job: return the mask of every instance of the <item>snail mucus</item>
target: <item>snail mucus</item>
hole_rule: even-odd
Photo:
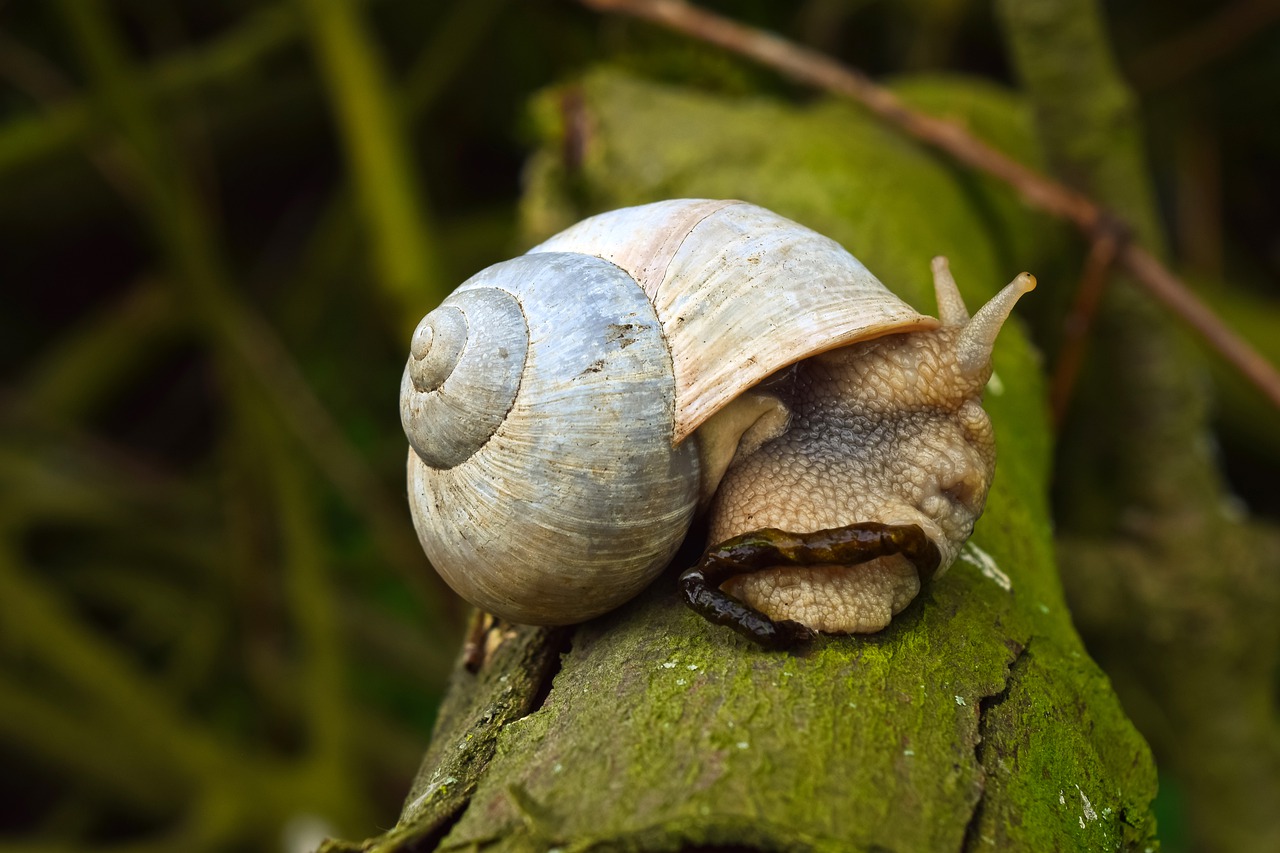
[[[511,623],[573,624],[614,609],[646,587],[668,564],[697,516],[705,514],[710,546],[700,562],[680,576],[680,590],[692,609],[769,647],[785,647],[816,632],[866,633],[880,630],[957,557],[984,505],[995,463],[993,428],[981,405],[994,339],[1020,295],[1034,288],[1035,279],[1023,272],[970,318],[943,257],[933,261],[939,320],[921,314],[892,293],[838,243],[763,208],[740,201],[691,199],[660,202],[596,215],[466,281],[416,327],[402,384],[401,418],[409,441],[408,490],[414,522],[427,557],[452,588],[472,604]]]

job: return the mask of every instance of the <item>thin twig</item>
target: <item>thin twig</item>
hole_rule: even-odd
[[[1009,184],[1032,207],[1073,223],[1092,241],[1101,224],[1116,219],[1083,194],[1016,161],[973,136],[957,124],[919,112],[864,75],[824,55],[795,44],[769,32],[744,25],[677,0],[579,0],[585,7],[647,20],[746,57],[777,70],[795,80],[849,98],[915,138],[944,151],[960,161]],[[1119,263],[1142,287],[1198,333],[1214,349],[1280,408],[1280,372],[1230,329],[1174,275],[1143,247],[1129,242],[1120,250]]]
[[[249,15],[246,19],[226,36],[211,40],[204,46],[157,61],[136,82],[146,99],[168,106],[191,101],[191,93],[239,79],[250,79],[261,65],[294,42],[301,28],[290,10],[273,4]],[[36,160],[53,156],[77,144],[88,144],[107,127],[103,118],[88,100],[75,96],[50,104],[44,112],[13,116],[0,126],[0,174],[23,169]]]
[[[55,768],[81,786],[96,792],[114,806],[123,806],[154,814],[181,804],[186,794],[186,787],[180,774],[162,756],[144,753],[147,744],[133,741],[131,729],[137,722],[108,719],[99,713],[96,703],[70,703],[51,696],[16,677],[15,667],[0,670],[0,742],[21,744],[25,753],[38,757],[42,766]]]
[[[1177,35],[1145,51],[1127,65],[1127,75],[1139,91],[1150,92],[1167,87],[1200,71],[1206,66],[1228,55],[1244,42],[1255,36],[1280,19],[1280,0],[1240,0],[1216,11],[1212,15],[1196,23]]]
[[[489,30],[511,0],[470,0],[456,6],[440,23],[428,42],[422,45],[418,56],[404,75],[400,88],[400,108],[407,125],[428,111],[455,79],[459,69],[473,54],[477,47],[483,46]]]
[[[225,770],[237,758],[183,710],[173,706],[172,700],[141,672],[137,664],[69,613],[65,604],[38,579],[21,570],[10,541],[0,544],[0,612],[33,663],[38,661],[71,690],[77,701],[94,710],[88,726],[100,720],[113,723],[118,731],[127,733],[139,754],[154,757],[159,768],[194,788]]]
[[[48,344],[25,378],[23,391],[28,407],[43,413],[51,420],[58,419],[68,422],[88,420],[128,377],[134,376],[156,351],[181,336],[185,318],[169,288],[154,277],[144,276],[111,303],[78,323],[71,331]],[[0,390],[0,414],[7,402]]]
[[[340,786],[344,775],[352,769],[347,766],[348,724],[343,683],[344,654],[343,639],[337,624],[337,604],[340,596],[334,584],[323,545],[317,532],[322,526],[306,474],[296,459],[282,429],[266,424],[258,434],[275,445],[268,450],[268,471],[279,516],[283,576],[298,649],[299,691],[302,697],[300,722],[308,738],[308,758],[316,769]]]
[[[1064,338],[1058,353],[1050,386],[1050,404],[1053,424],[1057,429],[1063,423],[1072,392],[1084,361],[1084,355],[1087,339],[1100,305],[1103,292],[1114,268],[1122,243],[1128,237],[1121,229],[1101,229],[1091,247],[1080,282],[1075,291],[1075,300],[1063,323]]]
[[[5,33],[0,33],[0,79],[6,80],[41,106],[46,114],[62,108],[64,104],[74,101],[75,89],[63,73],[43,56],[31,50]],[[85,137],[83,149],[105,179],[128,201],[137,201],[137,188],[129,175],[127,165],[121,162],[117,152]]]
[[[915,137],[944,150],[965,163],[1004,180],[1018,190],[1030,205],[1071,221],[1087,231],[1092,229],[1101,215],[1100,208],[1081,193],[1066,187],[1005,155],[953,123],[917,111],[865,75],[825,55],[793,43],[767,31],[750,27],[677,0],[580,0],[585,6],[647,20],[747,57],[779,71],[794,80],[847,97]]]

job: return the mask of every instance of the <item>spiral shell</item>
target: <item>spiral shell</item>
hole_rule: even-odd
[[[404,381],[404,421],[415,450],[408,463],[411,506],[423,547],[435,567],[462,597],[511,621],[540,624],[576,621],[616,607],[652,580],[652,565],[665,565],[678,545],[692,517],[697,485],[697,454],[692,444],[672,446],[673,383],[669,357],[653,307],[632,279],[612,264],[589,256],[554,253],[516,258],[490,268],[468,281],[419,326],[436,329],[438,313],[453,327],[453,311],[461,316],[469,337],[449,376],[434,390],[420,392],[413,378],[424,359],[412,359]],[[468,402],[458,394],[484,385],[474,420],[459,429],[453,416],[468,414]],[[498,305],[503,329],[515,333],[500,343],[487,333],[487,309]],[[467,448],[472,451],[460,460],[435,448]],[[494,424],[495,404],[507,400],[510,409]],[[434,467],[430,459],[442,459],[449,467]]]
[[[728,403],[771,373],[817,353],[879,335],[938,326],[892,294],[836,242],[757,206],[737,201],[675,200],[615,211],[587,219],[515,259],[492,266],[468,280],[418,325],[402,384],[402,420],[411,445],[408,466],[410,503],[424,551],[447,582],[469,602],[515,623],[569,624],[608,611],[630,598],[662,571],[685,535],[697,505],[700,466],[696,440],[685,440]]]

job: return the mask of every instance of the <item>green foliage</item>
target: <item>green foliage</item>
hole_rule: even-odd
[[[160,109],[210,81],[244,76],[306,32],[287,8],[265,11],[199,53],[144,70],[114,12],[102,4],[65,3],[54,22],[84,71],[84,95],[42,119],[20,116],[4,128],[0,177],[14,183],[18,165],[73,154],[105,134],[111,146],[91,150],[92,161],[135,213],[152,256],[129,283],[52,344],[3,401],[0,597],[0,756],[7,769],[0,791],[28,850],[135,836],[160,849],[259,849],[386,820],[396,799],[375,800],[377,789],[402,789],[425,736],[460,623],[439,596],[394,492],[404,446],[392,414],[361,437],[362,411],[340,426],[312,386],[361,388],[364,370],[383,374],[391,396],[402,355],[377,342],[363,361],[313,359],[303,372],[279,336],[319,332],[310,347],[332,341],[331,323],[294,309],[291,328],[279,329],[262,314],[277,307],[242,290],[227,247],[233,229],[218,221],[187,143]],[[380,233],[422,250],[430,236],[412,210],[418,183],[395,171],[405,166],[375,152],[380,169],[356,175]],[[378,48],[352,23],[355,7],[340,2],[315,10],[318,16],[342,15],[337,49],[324,42],[332,27],[315,36],[333,63],[368,64]],[[394,245],[385,250],[410,266],[384,271],[384,289],[403,318],[406,284],[415,282],[423,305],[427,261]],[[195,435],[168,441],[172,423],[149,429],[146,409],[175,396],[209,424]],[[365,297],[357,315],[343,316],[345,345],[384,332],[371,322],[376,301]],[[366,123],[360,129],[393,147],[392,129]],[[111,447],[90,431],[121,431],[123,448]],[[292,281],[315,303],[318,277]],[[376,474],[369,459],[387,451],[390,464]],[[366,410],[368,402],[349,394],[339,402]],[[365,77],[365,86],[389,94],[386,82]],[[337,229],[351,229],[351,217],[334,216]],[[327,311],[342,302],[330,291]]]
[[[819,100],[759,68],[649,27],[600,18],[562,0],[331,0],[182,4],[153,0],[0,4],[0,458],[0,850],[298,850],[325,832],[358,838],[392,823],[431,727],[461,631],[459,607],[427,570],[402,501],[404,445],[394,409],[407,329],[453,283],[589,212],[666,195],[739,195],[777,209],[838,239],[916,305],[929,312],[928,258],[947,253],[972,303],[1027,267],[1042,279],[1018,316],[1059,317],[1082,253],[1072,240],[989,180],[939,159],[850,107]],[[805,730],[841,727],[842,744],[871,759],[868,775],[830,785],[946,779],[938,813],[963,814],[982,775],[986,791],[970,837],[1045,843],[1042,829],[1082,818],[1085,794],[1100,818],[1079,831],[1091,842],[1132,845],[1148,832],[1144,754],[1108,699],[1073,718],[1076,691],[1106,696],[1101,676],[1079,649],[1047,559],[1049,457],[1033,348],[1015,330],[996,349],[1004,393],[987,398],[1000,429],[1001,470],[976,542],[1014,577],[1010,595],[963,562],[893,629],[846,656],[830,641],[793,668],[735,645],[728,657],[658,590],[582,633],[543,712],[528,716],[560,647],[537,631],[502,649],[492,672],[449,692],[426,764],[443,770],[414,789],[441,822],[479,795],[537,844],[575,828],[554,796],[568,777],[554,770],[502,790],[473,772],[495,756],[504,768],[546,758],[550,735],[564,736],[570,768],[608,793],[586,730],[572,726],[588,692],[609,683],[648,709],[618,743],[630,780],[707,786],[691,799],[663,801],[687,817],[717,796],[769,808],[725,777],[685,780],[677,756],[649,768],[637,757],[668,729],[742,767],[765,764],[763,741],[741,749],[727,725],[744,721],[689,676],[724,678],[746,709],[745,683],[762,666],[781,688],[805,674],[811,699],[874,700],[875,690],[831,675],[840,668],[895,680],[902,707],[942,725],[927,742],[954,751],[959,770],[883,751],[888,722],[858,731],[829,704],[805,725],[779,732],[776,745],[803,748]],[[1232,283],[1213,295],[1233,322],[1267,343],[1275,273],[1276,58],[1274,37],[1179,51],[1173,63],[1152,50],[1214,10],[1146,1],[1110,8],[1121,62],[1141,85],[1153,170],[1174,248],[1202,280]],[[1029,112],[1008,88],[999,35],[985,3],[757,2],[710,4],[892,78],[901,97],[959,122],[1028,162],[1039,163]],[[1247,501],[1274,501],[1275,414],[1234,384],[1220,417],[1253,442],[1225,446]],[[1088,580],[1105,607],[1083,611],[1082,624],[1116,648],[1144,648],[1117,570]],[[1242,706],[1272,714],[1273,681],[1242,643],[1239,670],[1257,677]],[[931,634],[964,671],[897,669]],[[1104,754],[1050,732],[1084,721],[1119,738]],[[605,653],[657,656],[629,682],[599,663]],[[1197,637],[1267,621],[1265,605],[1246,620],[1223,606]],[[1223,765],[1259,751],[1245,736],[1230,752],[1206,734],[1197,748]],[[1269,601],[1261,572],[1236,585],[1245,605]],[[1117,654],[1110,673],[1130,689],[1145,677]],[[796,763],[779,762],[777,778],[819,790]],[[1159,724],[1164,707],[1130,690],[1138,715]],[[1127,791],[1095,793],[1090,778],[1128,778]],[[1210,682],[1215,696],[1238,689],[1236,668]],[[980,633],[999,619],[1021,651]],[[919,678],[949,678],[954,694],[919,688]],[[1176,787],[1192,805],[1205,798],[1203,784]],[[711,844],[732,825],[687,831]],[[1100,622],[1131,628],[1107,640]],[[1198,661],[1219,660],[1207,638]],[[962,645],[957,619],[976,639]]]
[[[934,255],[947,254],[962,291],[975,303],[1017,274],[1014,264],[1032,265],[1039,236],[1052,229],[1043,218],[1017,211],[1011,194],[964,176],[866,114],[848,105],[828,102],[797,111],[778,101],[746,97],[727,101],[690,89],[645,83],[604,70],[585,78],[574,90],[589,106],[592,132],[578,168],[566,168],[562,155],[571,129],[560,107],[567,90],[559,89],[543,95],[534,108],[540,126],[553,142],[533,157],[523,209],[529,242],[549,236],[585,214],[662,197],[737,197],[773,209],[837,240],[916,307],[932,313],[929,261]],[[1007,93],[982,84],[919,79],[906,88],[910,96],[929,102],[931,93],[955,90],[968,106],[1003,132],[993,140],[1014,142],[1014,151],[1034,152],[1028,119]],[[983,233],[998,234],[998,239],[975,239]]]

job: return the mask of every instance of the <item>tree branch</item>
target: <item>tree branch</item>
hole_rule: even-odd
[[[1175,36],[1147,50],[1127,65],[1128,75],[1135,87],[1146,92],[1165,88],[1200,71],[1217,60],[1228,55],[1242,44],[1280,19],[1280,3],[1275,0],[1239,0],[1214,12]]]
[[[801,47],[769,32],[749,27],[678,0],[579,0],[590,8],[646,20],[746,57],[773,68],[792,79],[856,101],[888,123],[972,167],[1006,182],[1032,207],[1075,224],[1091,241],[1101,222],[1112,217],[1088,197],[1004,155],[955,124],[911,109],[891,92],[860,73],[820,53]],[[1118,263],[1148,292],[1185,323],[1280,408],[1280,372],[1234,332],[1153,255],[1137,243],[1127,243],[1119,252]]]

